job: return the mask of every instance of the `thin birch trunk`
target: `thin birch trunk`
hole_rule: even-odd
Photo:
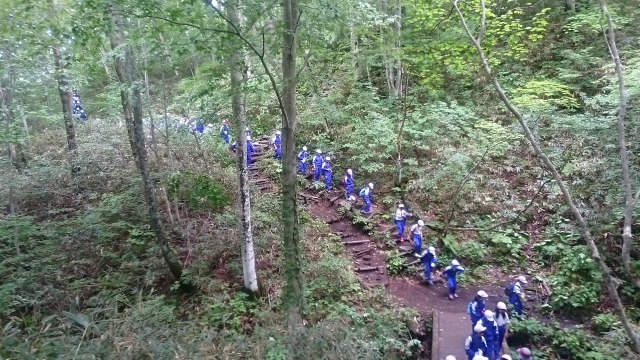
[[[229,59],[232,97],[232,119],[234,130],[236,134],[236,152],[238,195],[239,223],[244,287],[252,293],[258,293],[258,284],[255,263],[255,257],[252,233],[250,188],[249,183],[249,171],[247,161],[247,141],[244,130],[247,124],[244,91],[244,81],[245,55],[240,46],[236,46],[233,53]],[[226,4],[226,10],[230,23],[239,24],[240,17],[237,0],[229,0]],[[231,32],[233,28],[229,26]]]

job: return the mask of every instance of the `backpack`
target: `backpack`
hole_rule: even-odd
[[[505,295],[510,297],[511,296],[514,294],[515,286],[515,284],[510,284],[506,286],[504,290]]]
[[[359,193],[359,196],[362,197],[365,195],[366,188],[362,188]]]
[[[466,311],[467,314],[471,314],[472,310],[472,303],[475,301],[471,301],[468,305]]]

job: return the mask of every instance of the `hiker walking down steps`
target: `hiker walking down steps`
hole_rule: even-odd
[[[484,337],[484,332],[486,328],[480,324],[476,324],[474,328],[472,334],[468,336],[465,342],[465,351],[468,357],[468,360],[473,360],[476,355],[484,356],[487,351],[487,344]]]
[[[406,218],[410,215],[406,210],[405,212],[405,208],[404,204],[400,203],[397,208],[395,213],[394,222],[395,223],[398,234],[399,241],[401,242],[403,241],[404,231],[406,223]]]
[[[449,289],[449,299],[452,300],[458,297],[457,292],[456,294],[457,288],[457,280],[456,278],[458,274],[462,273],[465,269],[460,265],[458,261],[454,259],[451,263],[451,265],[447,266],[443,272],[446,278]]]
[[[483,290],[479,290],[473,300],[468,304],[467,308],[467,312],[470,316],[471,324],[472,329],[480,319],[481,320],[484,314],[485,310],[485,302],[489,295]]]
[[[364,204],[363,208],[361,210],[362,213],[366,214],[370,214],[372,213],[371,206],[371,191],[372,191],[374,187],[373,183],[369,183],[369,184],[361,189],[359,193],[359,196],[363,198]]]
[[[349,201],[352,194],[354,190],[354,186],[353,175],[352,169],[347,169],[345,176],[343,178],[343,183],[346,189],[346,200]]]
[[[227,120],[223,120],[222,125],[220,129],[220,135],[223,141],[227,144],[229,144],[230,140],[230,135],[231,133],[228,124]]]
[[[271,143],[274,150],[274,159],[281,161],[282,161],[282,148],[281,143],[282,145],[281,136],[281,131],[277,129]]]
[[[313,159],[314,173],[314,181],[317,181],[316,182],[320,180],[321,171],[322,169],[322,165],[324,161],[322,154],[322,151],[319,149],[317,149]]]
[[[512,284],[507,285],[505,289],[505,293],[509,298],[509,302],[514,306],[514,310],[515,314],[521,316],[523,311],[523,302],[526,301],[526,297],[523,285],[526,285],[528,283],[525,276],[520,276],[516,277],[516,282]]]
[[[424,225],[425,225],[423,220],[418,220],[417,224],[415,224],[411,227],[410,232],[411,230],[411,238],[414,244],[414,256],[419,257],[420,257],[422,245],[422,238],[423,240],[422,234]]]
[[[490,310],[485,310],[484,315],[477,323],[485,327],[484,337],[487,345],[487,351],[484,355],[488,357],[488,360],[494,360],[497,358],[499,350],[498,349],[497,343],[499,335],[498,332],[498,326],[496,322],[494,317],[494,313]]]
[[[298,173],[304,175],[306,175],[307,169],[307,161],[308,157],[307,148],[306,146],[303,146],[302,150],[298,155],[297,157],[298,161]]]
[[[435,252],[435,248],[433,246],[429,246],[427,250],[426,250],[421,254],[420,259],[423,264],[425,271],[425,279],[429,285],[433,285],[432,276],[432,272],[434,271],[437,264],[437,260]]]
[[[326,190],[331,190],[332,172],[331,161],[330,157],[327,156],[321,166],[323,175],[325,180],[325,186]]]

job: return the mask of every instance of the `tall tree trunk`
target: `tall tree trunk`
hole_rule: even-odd
[[[142,117],[142,105],[140,85],[136,75],[133,53],[129,46],[125,44],[125,37],[119,9],[113,7],[112,12],[114,28],[114,33],[111,39],[111,43],[114,51],[124,50],[124,57],[114,56],[116,72],[123,88],[120,92],[131,145],[142,179],[144,196],[148,207],[150,222],[150,227],[154,233],[156,241],[160,248],[164,259],[171,273],[176,280],[180,280],[183,270],[182,266],[171,248],[162,228],[159,213],[159,208],[155,194],[155,190],[150,175]]]
[[[640,287],[640,280],[631,265],[631,258],[630,256],[634,241],[632,229],[633,219],[633,212],[640,195],[640,191],[634,196],[631,186],[630,169],[627,146],[625,125],[628,100],[625,84],[624,72],[617,46],[613,21],[605,0],[600,0],[601,9],[607,21],[607,30],[603,33],[610,55],[615,66],[615,70],[618,78],[619,94],[619,104],[617,124],[617,132],[622,171],[622,184],[624,191],[625,207],[622,236],[623,241],[621,254],[623,266],[627,274],[632,280],[639,289]]]
[[[9,103],[10,96],[8,86],[4,81],[0,81],[0,109],[4,116],[7,135],[11,133],[12,114]],[[12,174],[10,178],[8,186],[9,188],[9,193],[8,206],[10,215],[14,215],[16,211],[15,206],[14,181],[13,176],[14,169],[11,168],[7,170]],[[16,163],[16,154],[14,146],[9,139],[6,144],[7,157],[11,166]]]
[[[300,235],[297,198],[297,168],[295,152],[295,140],[297,120],[296,103],[296,31],[298,16],[297,0],[284,0],[283,21],[284,27],[282,61],[283,83],[282,95],[283,109],[282,134],[283,142],[282,207],[283,235],[286,283],[285,288],[285,299],[288,309],[288,324],[290,335],[297,338],[303,327],[303,312],[304,306],[302,268],[302,255],[300,243]],[[294,348],[297,344],[295,340],[292,344]]]
[[[72,108],[71,104],[72,98],[67,77],[66,78],[65,69],[59,49],[56,47],[52,47],[56,72],[56,75],[62,110],[67,140],[67,146],[69,151],[73,153],[77,148],[75,127],[72,113]]]
[[[247,161],[247,141],[244,130],[247,124],[245,104],[244,87],[245,55],[240,44],[234,46],[233,52],[229,59],[232,97],[232,119],[234,131],[236,135],[236,154],[238,194],[239,224],[244,286],[247,290],[253,293],[258,293],[258,284],[255,263],[255,257],[252,233],[250,192],[248,175],[249,171]],[[230,23],[239,24],[240,17],[237,0],[229,0],[226,4],[226,10]],[[232,25],[228,28],[233,31]]]
[[[619,280],[614,277],[610,269],[601,256],[598,248],[584,218],[578,209],[569,190],[555,166],[540,147],[523,116],[507,96],[497,78],[492,72],[486,56],[481,45],[481,41],[485,26],[486,12],[484,1],[481,0],[482,21],[480,33],[477,38],[473,36],[462,13],[458,7],[457,0],[451,0],[467,34],[478,54],[482,67],[505,106],[518,121],[537,156],[551,173],[561,191],[566,202],[579,226],[581,236],[585,240],[593,258],[598,265],[603,276],[603,280],[615,309],[626,331],[633,348],[636,352],[640,353],[640,341],[631,326],[617,290]]]

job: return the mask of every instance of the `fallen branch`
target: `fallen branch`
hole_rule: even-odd
[[[358,240],[348,241],[342,242],[342,244],[347,245],[353,245],[369,243],[371,241],[367,239],[364,240]]]

